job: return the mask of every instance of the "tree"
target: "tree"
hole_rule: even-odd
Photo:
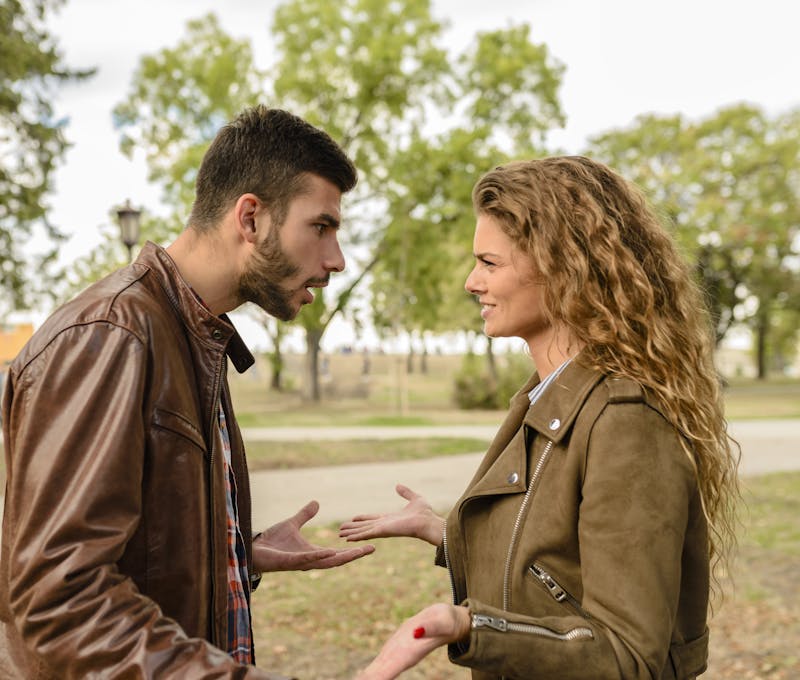
[[[114,124],[121,132],[120,148],[129,156],[137,149],[144,151],[149,170],[148,180],[163,187],[163,202],[170,207],[171,214],[157,226],[153,224],[149,236],[158,240],[172,239],[182,229],[194,199],[194,180],[204,153],[219,128],[233,118],[246,106],[260,100],[268,90],[266,77],[255,67],[250,40],[237,40],[224,33],[214,13],[187,23],[187,35],[176,46],[142,58],[133,78],[130,93],[113,110]]]
[[[36,291],[28,279],[32,268],[43,290],[47,289],[49,269],[57,253],[57,245],[64,237],[58,228],[47,219],[47,196],[50,190],[53,171],[69,146],[64,133],[68,121],[55,117],[53,102],[58,85],[68,81],[86,79],[94,70],[71,70],[63,62],[55,40],[44,27],[46,15],[64,4],[59,0],[4,0],[0,7],[0,155],[0,304],[10,308],[31,306]],[[29,256],[24,247],[41,234],[46,247],[35,255],[31,270],[27,267]]]
[[[480,174],[510,158],[528,158],[543,154],[546,133],[565,122],[557,96],[564,68],[550,56],[546,47],[530,42],[530,28],[525,24],[478,34],[471,47],[456,59],[442,115],[441,130],[431,135],[424,129],[414,129],[409,143],[393,160],[386,187],[390,220],[384,238],[384,252],[375,269],[371,288],[375,325],[417,332],[480,328],[480,319],[473,299],[464,293],[463,284],[472,265],[472,238],[475,220],[471,199],[472,187]],[[487,355],[490,372],[497,377],[490,345]]]
[[[320,342],[330,322],[347,307],[354,292],[375,265],[390,249],[384,238],[387,222],[385,215],[385,185],[390,181],[394,163],[415,129],[422,126],[433,103],[439,101],[449,67],[445,52],[435,45],[441,34],[441,24],[431,17],[429,0],[400,0],[388,4],[381,0],[343,0],[335,4],[323,0],[291,0],[277,9],[272,29],[278,48],[274,87],[277,100],[314,124],[319,125],[340,142],[354,160],[359,170],[359,186],[347,201],[346,228],[351,246],[360,246],[365,254],[353,277],[342,286],[334,301],[326,302],[327,293],[317,295],[313,304],[304,308],[298,319],[306,331],[308,397],[319,400],[318,359]]]
[[[592,153],[609,163],[624,175],[642,186],[673,228],[706,293],[717,330],[718,342],[734,322],[746,322],[756,335],[758,376],[766,376],[766,350],[771,316],[789,302],[781,293],[790,289],[796,276],[800,229],[800,126],[797,111],[771,119],[757,107],[742,104],[727,107],[696,123],[679,117],[642,116],[628,129],[605,133],[590,140]]]

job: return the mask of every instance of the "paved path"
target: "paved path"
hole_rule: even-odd
[[[394,491],[395,484],[401,482],[425,496],[437,510],[446,511],[461,493],[478,465],[482,452],[413,461],[377,463],[302,469],[251,472],[254,527],[265,527],[292,514],[308,500],[317,499],[322,508],[311,524],[326,524],[343,520],[361,512],[383,512],[399,508],[404,502]],[[800,469],[800,419],[736,421],[730,424],[731,433],[742,445],[741,475],[746,476],[776,471]],[[282,428],[244,429],[245,440],[288,440],[372,438],[377,439],[436,436],[491,438],[496,430],[496,426],[447,426],[443,427]]]
[[[414,461],[375,463],[329,467],[251,472],[253,504],[253,527],[262,528],[291,515],[308,500],[315,499],[321,503],[320,511],[310,524],[327,524],[342,521],[362,512],[384,512],[400,508],[404,502],[394,491],[396,483],[401,482],[425,496],[438,511],[445,512],[461,494],[483,455],[483,451]],[[730,426],[732,435],[742,444],[741,475],[746,476],[778,471],[800,469],[800,419],[735,421]],[[311,439],[342,440],[361,438],[384,439],[419,437],[469,437],[491,439],[498,427],[490,425],[455,425],[427,427],[246,428],[243,432],[246,441],[262,440],[302,441]],[[0,497],[0,518],[2,514],[2,497]]]

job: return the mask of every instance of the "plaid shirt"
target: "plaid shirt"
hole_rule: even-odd
[[[254,658],[252,632],[250,613],[250,589],[244,542],[240,532],[236,506],[236,481],[231,465],[230,442],[223,408],[220,403],[218,416],[224,459],[226,478],[227,531],[228,541],[228,629],[227,652],[238,662],[244,664],[254,664]]]

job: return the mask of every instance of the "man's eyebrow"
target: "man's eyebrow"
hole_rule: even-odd
[[[316,223],[324,223],[330,227],[335,228],[339,228],[340,224],[340,220],[335,216],[329,213],[321,213],[315,217],[313,221]]]

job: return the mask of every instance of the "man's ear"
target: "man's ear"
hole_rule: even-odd
[[[234,209],[234,215],[236,228],[240,236],[244,241],[254,244],[257,242],[258,227],[257,222],[257,218],[265,212],[265,207],[259,198],[251,193],[247,193],[240,196],[236,202]]]

